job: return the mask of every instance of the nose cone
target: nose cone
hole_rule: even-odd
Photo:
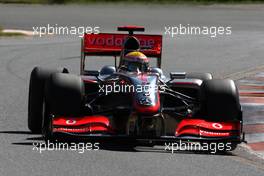
[[[159,112],[160,106],[160,102],[158,98],[156,102],[152,102],[151,104],[143,104],[140,102],[134,101],[135,103],[134,102],[134,107],[136,111],[137,112],[141,114],[155,114]]]
[[[133,98],[134,99],[133,103],[135,111],[141,114],[155,114],[159,112],[160,108],[160,101],[158,88],[157,81],[157,76],[151,75],[153,76],[148,75],[144,75],[144,76],[139,77],[137,81],[135,81],[137,87],[136,92],[135,90]]]

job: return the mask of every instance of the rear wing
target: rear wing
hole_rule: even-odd
[[[84,67],[85,57],[88,56],[120,56],[123,49],[123,45],[128,36],[132,36],[128,34],[108,33],[100,33],[98,34],[84,34],[84,36],[82,40],[81,55],[81,73],[83,69],[84,71]],[[133,34],[134,38],[135,37],[139,40],[140,44],[141,52],[145,54],[148,57],[153,57],[157,58],[157,67],[161,67],[162,44],[162,35],[153,35],[137,34]]]

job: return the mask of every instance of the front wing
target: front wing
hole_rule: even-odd
[[[114,128],[111,125],[109,118],[105,116],[99,115],[93,115],[95,116],[73,117],[57,117],[53,118],[52,123],[52,129],[53,135],[57,138],[62,138],[72,140],[106,141],[117,142],[124,141],[122,142],[136,141],[140,143],[153,143],[157,145],[161,144],[162,145],[167,142],[174,142],[176,143],[181,141],[190,142],[225,142],[240,143],[244,141],[242,130],[242,122],[239,121],[235,122],[213,122],[207,121],[203,119],[193,118],[187,118],[181,121],[177,126],[175,131],[175,135],[167,136],[152,137],[138,136],[133,136],[118,134]]]

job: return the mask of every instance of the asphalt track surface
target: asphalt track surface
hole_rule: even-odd
[[[0,175],[96,175],[100,176],[107,175],[194,175],[198,176],[211,175],[239,175],[262,176],[264,172],[264,165],[240,147],[234,152],[223,155],[198,154],[179,152],[173,154],[158,150],[151,151],[139,149],[135,151],[128,151],[120,149],[111,150],[87,151],[81,154],[76,151],[45,151],[41,153],[32,150],[32,142],[41,142],[40,136],[29,134],[27,127],[27,108],[29,73],[35,65],[53,67],[66,66],[73,73],[79,72],[80,38],[70,36],[49,36],[49,37],[4,38],[0,39]],[[6,28],[32,29],[32,26],[42,26],[48,24],[55,24],[71,26],[75,25],[100,26],[102,32],[114,31],[116,25],[133,24],[146,25],[146,31],[153,33],[164,33],[164,26],[181,24],[204,25],[211,26],[215,25],[232,26],[232,35],[213,38],[206,36],[181,36],[171,39],[168,35],[164,38],[163,61],[163,70],[170,71],[208,71],[219,77],[264,65],[264,32],[264,6],[260,5],[246,6],[198,6],[194,7],[184,6],[128,6],[124,5],[66,6],[42,6],[0,5],[0,24]],[[97,67],[100,62],[94,62],[92,66]]]

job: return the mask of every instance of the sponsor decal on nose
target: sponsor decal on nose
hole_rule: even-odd
[[[76,120],[66,120],[66,124],[69,125],[71,125],[76,124]]]
[[[217,123],[213,123],[212,126],[213,127],[216,129],[222,129],[223,127],[221,124]]]

